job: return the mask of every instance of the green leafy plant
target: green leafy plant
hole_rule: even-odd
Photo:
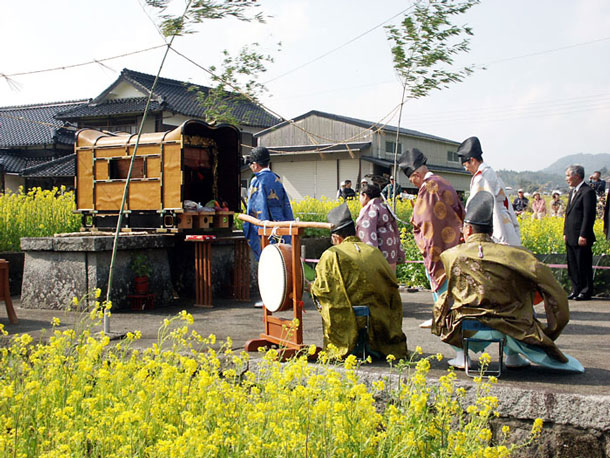
[[[148,277],[152,273],[152,269],[148,257],[142,254],[137,254],[133,259],[131,263],[131,269],[136,277]]]

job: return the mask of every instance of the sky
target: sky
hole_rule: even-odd
[[[470,52],[456,57],[456,67],[467,65],[485,66],[460,83],[429,94],[426,98],[408,101],[404,108],[400,126],[460,142],[473,134],[481,139],[484,160],[496,169],[540,170],[564,155],[610,153],[610,3],[606,0],[484,0],[453,22],[473,27]],[[209,21],[194,27],[193,33],[175,38],[174,48],[201,66],[220,65],[223,49],[233,54],[254,41],[275,58],[260,79],[269,90],[260,98],[264,105],[284,118],[296,117],[313,109],[375,122],[383,120],[396,126],[402,87],[393,69],[390,46],[384,26],[399,21],[413,2],[393,0],[258,0],[259,10],[269,16],[265,24],[239,22],[232,19]],[[165,47],[106,61],[99,60],[165,44],[154,23],[158,23],[157,12],[143,5],[143,0],[35,0],[28,2],[4,0],[0,20],[0,107],[93,98],[114,82],[123,68],[156,74],[162,62]],[[200,68],[170,51],[160,73],[164,77],[210,85],[209,75]],[[183,0],[174,0],[172,7],[177,10],[184,8]],[[62,70],[43,72],[39,71],[60,66]],[[73,67],[96,59],[99,63]]]

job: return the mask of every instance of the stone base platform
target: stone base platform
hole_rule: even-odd
[[[92,292],[97,288],[101,289],[101,300],[106,297],[110,264],[114,237],[109,235],[79,235],[61,237],[21,238],[21,248],[25,254],[21,301],[21,306],[25,308],[64,309],[70,305],[74,297],[81,298]],[[173,248],[175,243],[173,235],[144,234],[123,234],[119,236],[111,296],[114,309],[121,309],[130,307],[128,295],[133,294],[133,281],[134,275],[130,267],[133,258],[139,254],[145,255],[149,260],[152,270],[150,277],[150,290],[162,302],[169,302],[172,298],[172,286],[168,250]],[[95,303],[94,295],[90,294],[89,303]]]

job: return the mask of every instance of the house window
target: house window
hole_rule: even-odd
[[[396,143],[391,141],[386,141],[385,144],[385,149],[386,153],[390,153],[394,154],[395,150]],[[400,142],[398,145],[398,154],[401,154],[402,152],[402,145]]]
[[[131,134],[137,133],[138,129],[137,118],[109,118],[104,120],[88,120],[83,122],[80,127],[84,127],[113,132],[125,132]]]
[[[458,163],[461,161],[457,152],[449,151],[447,153],[447,161],[450,162]]]

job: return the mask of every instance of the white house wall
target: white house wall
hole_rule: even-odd
[[[272,168],[281,178],[285,188],[291,200],[301,201],[307,197],[335,199],[339,184],[337,180],[337,175],[342,182],[347,178],[351,179],[355,188],[358,179],[359,161],[361,165],[361,175],[372,173],[372,164],[358,159],[329,159],[319,160],[309,160],[286,161],[282,160],[272,160]]]
[[[352,188],[356,189],[356,185],[358,180],[359,169],[359,165],[360,161],[357,159],[345,159],[338,161],[338,176],[340,182],[348,179],[352,181]]]
[[[288,195],[291,200],[301,201],[307,197],[316,197],[316,187],[314,178],[316,171],[316,161],[303,161],[298,163],[288,162],[274,162],[272,166],[274,172],[280,176],[285,189]]]
[[[130,98],[135,98],[146,97],[149,95],[137,89],[130,83],[125,81],[121,81],[110,93],[108,93],[105,99],[112,100]]]
[[[5,191],[10,191],[14,193],[18,193],[20,185],[25,187],[25,178],[15,175],[5,174],[4,178],[5,182]]]

